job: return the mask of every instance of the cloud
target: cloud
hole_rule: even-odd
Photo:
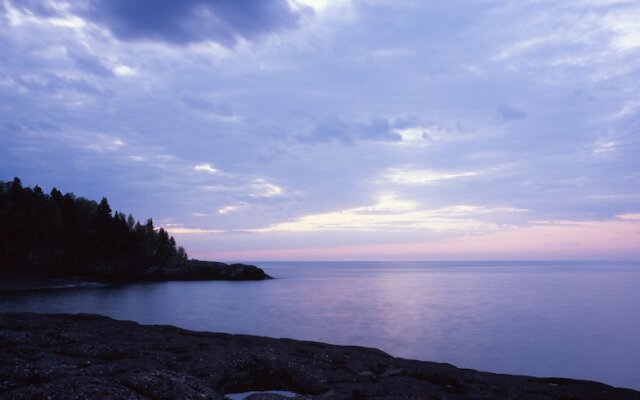
[[[34,93],[41,93],[47,95],[63,95],[68,96],[66,100],[70,100],[75,95],[96,95],[103,90],[99,87],[89,80],[81,77],[72,77],[46,71],[35,74],[26,73],[15,78],[14,82],[23,90]]]
[[[272,198],[282,196],[285,192],[283,188],[275,184],[269,182],[262,178],[252,178],[239,175],[227,174],[220,174],[218,170],[214,169],[208,164],[200,164],[194,169],[214,174],[224,175],[225,183],[208,184],[201,187],[201,191],[216,193],[236,193],[241,196],[247,196],[253,198]]]
[[[433,142],[433,138],[426,129],[420,126],[411,127],[400,129],[399,128],[396,132],[400,135],[402,143],[421,144]]]
[[[256,179],[248,185],[250,192],[250,197],[260,197],[269,198],[276,197],[280,196],[284,194],[284,190],[280,187],[263,179]]]
[[[228,205],[230,206],[225,206],[219,209],[218,212],[220,214],[229,214],[235,212],[237,212],[239,208],[239,206],[235,205]]]
[[[102,60],[98,57],[82,52],[72,50],[69,54],[69,56],[81,70],[101,77],[111,77],[115,74],[120,75],[119,71],[117,68],[113,70]]]
[[[592,145],[592,152],[594,156],[599,157],[607,157],[611,155],[616,152],[618,145],[614,140],[608,140],[599,139]]]
[[[434,183],[441,181],[462,178],[475,177],[485,172],[483,171],[460,171],[456,172],[448,171],[424,170],[416,170],[391,168],[383,175],[384,179],[394,183],[412,185],[418,185]]]
[[[527,211],[521,209],[505,207],[496,207],[492,208],[468,205],[454,205],[433,209],[422,208],[419,203],[409,200],[405,200],[394,194],[387,194],[379,197],[376,203],[371,205],[324,213],[303,216],[293,221],[276,224],[266,228],[251,230],[255,232],[276,232],[280,231],[291,232],[332,231],[383,231],[388,232],[400,230],[460,231],[471,232],[497,230],[499,226],[493,223],[483,221],[477,218],[487,214],[500,213],[515,213]]]
[[[131,76],[136,74],[137,72],[134,68],[124,65],[117,65],[113,70],[114,73],[119,76]]]
[[[50,1],[42,0],[13,0],[15,1],[3,2],[4,4],[0,5],[0,10],[5,9],[11,9],[13,8],[23,13],[31,13],[42,16],[49,17],[54,17],[59,15],[60,11],[54,2]]]
[[[179,44],[212,41],[227,47],[233,47],[240,39],[253,40],[261,36],[297,26],[299,16],[286,0],[183,0],[179,1],[167,0],[93,0],[82,16],[105,26],[118,38],[124,40],[148,40]]]
[[[613,41],[615,48],[621,51],[630,51],[640,47],[640,28],[637,22],[640,17],[640,10],[635,10],[619,15],[613,16],[606,21],[607,27],[618,34]]]
[[[214,234],[219,234],[224,232],[224,231],[212,229],[194,228],[185,227],[167,226],[166,225],[162,227],[170,234],[173,235],[191,235]]]
[[[221,172],[210,164],[206,163],[201,163],[203,164],[198,164],[194,166],[194,170],[199,171],[215,174]]]
[[[215,115],[223,117],[233,117],[233,112],[227,104],[215,102],[208,99],[202,96],[199,96],[191,93],[187,93],[182,95],[180,99],[182,103],[191,108],[202,113]]]
[[[563,221],[549,222],[523,227],[503,227],[499,230],[481,232],[470,235],[457,235],[453,237],[439,239],[406,241],[402,243],[358,244],[351,243],[339,245],[323,246],[289,246],[260,249],[230,251],[223,248],[214,253],[204,250],[201,255],[216,258],[254,260],[446,260],[487,260],[492,261],[497,259],[522,260],[594,260],[605,259],[637,260],[640,254],[637,244],[640,237],[640,230],[637,224],[632,221],[615,219],[602,221]],[[303,233],[295,232],[292,237],[299,237]],[[254,234],[251,240],[258,240]]]
[[[527,113],[523,110],[511,105],[504,105],[499,107],[498,108],[498,115],[503,119],[508,121],[513,120],[522,120],[527,118]]]
[[[533,221],[602,221],[640,211],[636,190],[640,185],[640,138],[638,134],[640,63],[636,21],[640,6],[637,1],[433,2],[349,1],[229,1],[107,1],[0,0],[0,49],[0,169],[8,180],[18,174],[26,184],[58,187],[93,199],[108,196],[113,206],[142,217],[175,221],[193,229],[225,231],[217,236],[189,234],[184,243],[188,249],[277,247],[281,238],[300,240],[310,247],[334,244],[379,243],[441,238],[486,229],[525,226]],[[279,230],[239,237],[238,230],[285,227],[288,222],[315,227],[303,235]],[[395,200],[380,201],[380,193],[397,193]],[[506,206],[530,210],[525,212],[498,211]],[[334,222],[340,231],[324,231]],[[393,234],[384,234],[383,226],[390,226]],[[259,47],[244,43],[259,39]]]
[[[74,28],[84,27],[88,21],[106,28],[116,37],[124,41],[155,41],[178,45],[203,42],[214,42],[230,49],[242,40],[254,40],[260,37],[297,27],[301,14],[313,13],[313,8],[300,3],[292,8],[292,3],[286,0],[184,0],[180,1],[166,0],[91,0],[84,2],[75,2],[63,3],[52,0],[7,0],[0,8],[13,24],[36,18],[43,18],[53,25]]]
[[[640,223],[640,213],[629,213],[627,214],[622,214],[617,216],[617,218],[624,220]]]
[[[308,133],[297,136],[302,142],[313,143],[328,142],[337,141],[346,144],[352,144],[357,141],[374,141],[393,142],[402,141],[402,136],[395,129],[392,123],[383,118],[373,118],[369,121],[364,123],[348,123],[337,117],[321,119]]]

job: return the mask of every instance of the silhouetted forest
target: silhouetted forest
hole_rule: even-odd
[[[163,228],[156,229],[151,218],[142,224],[129,215],[112,211],[105,197],[99,203],[70,193],[64,194],[54,187],[48,195],[39,187],[30,188],[22,186],[20,179],[16,178],[11,182],[0,182],[0,271],[13,274],[33,274],[56,275],[60,274],[123,277],[143,275],[151,268],[160,269],[187,261],[187,254]]]

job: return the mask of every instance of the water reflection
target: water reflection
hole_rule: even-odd
[[[616,385],[640,389],[637,373],[640,369],[640,348],[636,341],[640,334],[640,290],[640,266],[636,264],[508,263],[263,263],[263,268],[280,279],[262,282],[173,282],[4,294],[0,295],[0,310],[97,313],[144,323],[177,325],[188,329],[220,331],[374,346],[397,356],[453,363],[459,366],[493,371],[548,376],[563,376],[604,381]]]

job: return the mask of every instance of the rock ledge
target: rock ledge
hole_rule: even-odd
[[[452,365],[395,358],[377,349],[261,337],[189,331],[169,326],[150,326],[93,315],[6,313],[0,315],[0,399],[205,399],[222,400],[226,394],[252,391],[283,390],[301,394],[295,399],[532,399],[640,399],[640,392],[617,388],[594,382],[556,378],[538,378],[489,373],[457,368]],[[282,396],[254,394],[249,399],[286,399]]]

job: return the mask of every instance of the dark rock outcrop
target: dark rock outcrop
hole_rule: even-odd
[[[249,280],[262,280],[272,278],[257,266],[239,263],[229,264],[219,262],[205,261],[190,259],[159,266],[152,264],[144,268],[140,268],[124,263],[105,263],[85,266],[83,271],[87,277],[109,281],[155,281],[178,280],[234,280],[238,281]]]
[[[7,291],[80,287],[88,287],[116,282],[123,282],[178,281],[213,280],[248,281],[273,279],[265,271],[255,265],[241,264],[227,264],[219,262],[202,261],[191,259],[161,267],[152,266],[135,273],[119,273],[120,266],[104,264],[97,266],[85,267],[84,274],[80,276],[71,274],[60,275],[48,275],[36,274],[28,275],[0,274],[0,291]]]
[[[238,281],[271,279],[271,277],[260,268],[256,266],[241,263],[229,264],[191,259],[179,264],[167,266],[161,269],[156,270],[150,274],[151,279],[155,277],[162,280],[231,280]]]
[[[301,394],[295,399],[610,399],[625,400],[640,399],[640,392],[617,388],[594,382],[555,378],[538,378],[489,373],[457,368],[452,365],[399,359],[375,349],[250,336],[194,332],[168,326],[146,326],[95,315],[37,314],[13,313],[0,315],[0,399],[223,399],[225,394],[261,390],[285,390]],[[256,394],[251,399],[284,399],[277,395]]]

